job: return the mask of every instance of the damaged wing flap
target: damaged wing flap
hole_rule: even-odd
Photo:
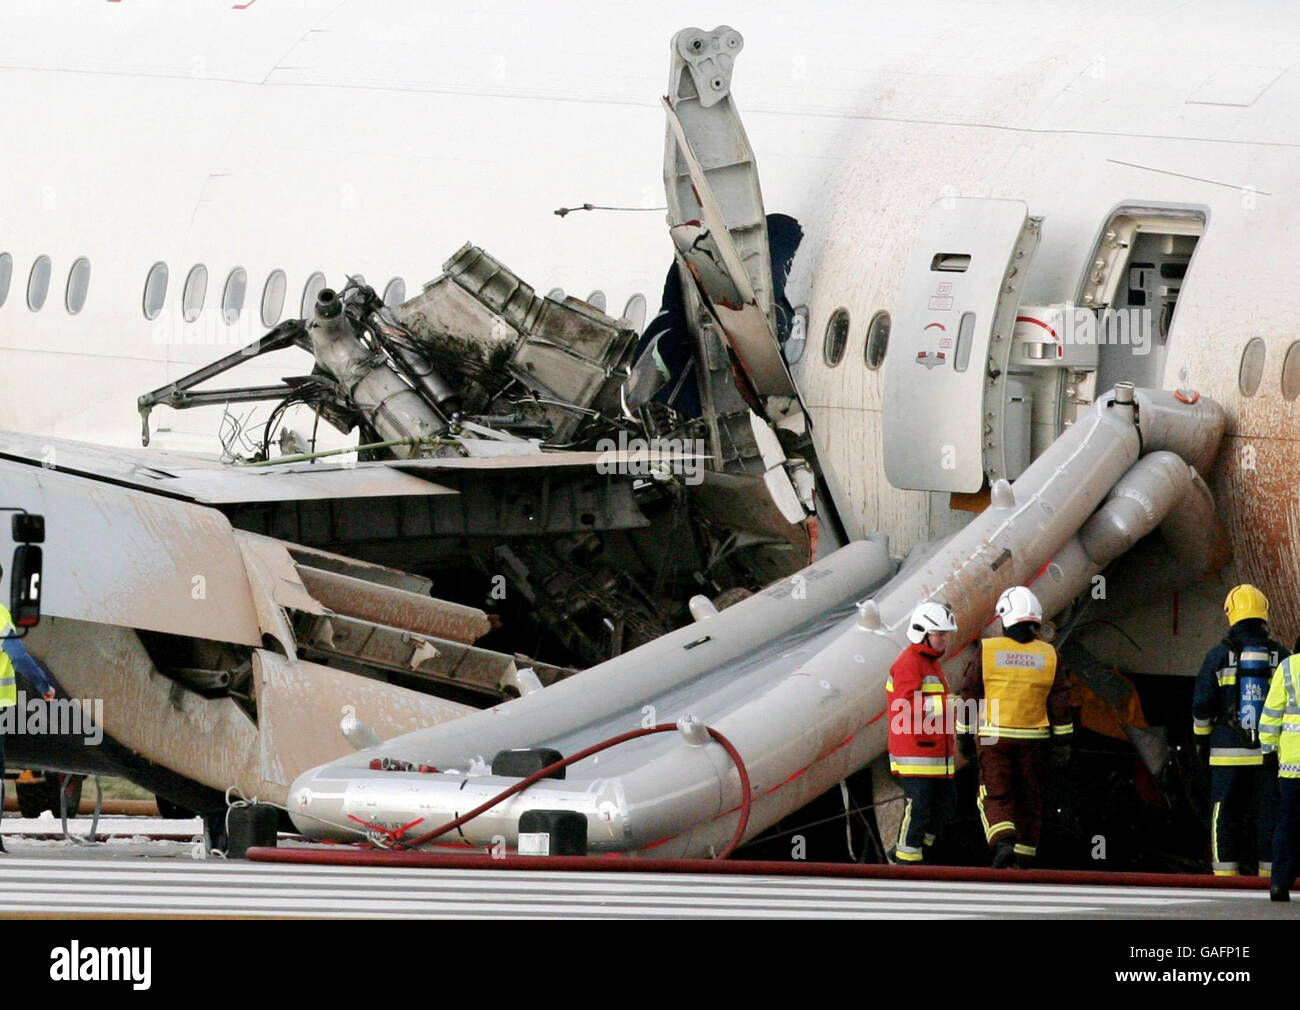
[[[773,278],[767,224],[754,156],[730,94],[730,79],[735,57],[744,45],[740,34],[725,25],[708,33],[691,27],[678,33],[673,40],[669,95],[663,99],[668,120],[664,173],[670,231],[677,249],[680,264],[725,332],[747,378],[760,396],[792,396],[795,391],[781,356],[773,322]]]
[[[730,227],[712,190],[706,173],[695,156],[683,124],[670,100],[663,101],[670,128],[669,156],[678,158],[685,163],[695,206],[682,204],[669,179],[670,229],[681,265],[693,281],[685,289],[696,290],[718,321],[749,382],[760,396],[794,396],[795,388],[784,363],[772,323],[770,255],[767,248],[766,226],[760,197],[755,205],[761,229],[761,254],[744,258],[736,243],[736,231]],[[766,289],[756,289],[750,271],[761,258]]]

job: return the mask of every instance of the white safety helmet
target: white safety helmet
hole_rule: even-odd
[[[927,601],[916,606],[911,615],[906,633],[909,641],[918,644],[924,641],[926,635],[932,632],[948,632],[957,630],[957,623],[952,610],[947,604],[935,601]]]
[[[1016,624],[1027,622],[1041,623],[1043,619],[1041,603],[1032,591],[1023,586],[1015,586],[1003,591],[996,604],[996,611],[1005,629]]]

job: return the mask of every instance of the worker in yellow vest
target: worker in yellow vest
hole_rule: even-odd
[[[1042,624],[1042,605],[1028,587],[1018,586],[1005,590],[995,606],[1005,633],[983,640],[966,673],[962,692],[966,716],[978,706],[979,810],[995,868],[1030,866],[1035,858],[1043,816],[1043,790],[1048,764],[1062,768],[1069,760],[1073,726],[1068,682],[1058,665],[1055,649],[1037,636]],[[976,729],[959,721],[963,751],[969,756],[973,746],[969,734]]]
[[[1293,654],[1278,665],[1273,675],[1259,722],[1259,736],[1261,749],[1265,755],[1276,755],[1277,789],[1280,799],[1273,839],[1270,899],[1276,901],[1290,901],[1290,886],[1294,880],[1297,843],[1300,839],[1300,656]]]
[[[12,712],[5,711],[16,706],[18,701],[17,678],[19,674],[36,688],[47,702],[54,699],[55,693],[44,672],[27,651],[21,639],[17,637],[10,612],[0,604],[0,818],[3,812],[4,782],[4,740],[6,724],[12,719]],[[0,836],[0,853],[6,852]]]

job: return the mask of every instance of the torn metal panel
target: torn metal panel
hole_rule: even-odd
[[[49,536],[45,548],[42,609],[47,615],[249,645],[261,645],[261,629],[242,555],[229,520],[213,509],[25,464],[0,460],[0,486],[3,502],[45,515]]]
[[[491,626],[485,613],[476,608],[423,596],[335,572],[299,565],[298,571],[306,590],[328,610],[338,615],[438,638],[449,639],[468,644],[488,633]]]
[[[292,662],[264,650],[255,654],[254,670],[258,687],[260,736],[257,742],[258,773],[263,785],[262,797],[284,803],[287,785],[300,773],[324,760],[334,760],[354,751],[343,734],[340,720],[349,715],[369,727],[382,740],[459,718],[475,710],[471,707],[306,661]]]
[[[205,697],[158,673],[136,634],[129,629],[56,618],[44,619],[26,640],[33,654],[50,668],[62,692],[70,697],[102,699],[102,734],[132,755],[133,768],[159,766],[175,775],[221,793],[232,785],[248,796],[283,805],[289,780],[323,760],[334,760],[352,752],[339,723],[349,713],[363,721],[382,741],[473,712],[470,707],[313,663],[291,660],[265,650],[253,650],[253,685],[258,704],[257,723],[231,697]]]
[[[724,517],[729,524],[752,535],[750,540],[769,540],[775,544],[789,544],[802,558],[808,558],[813,547],[811,531],[805,523],[790,523],[766,491],[764,477],[760,475],[727,473],[707,471],[700,486],[693,492],[709,515]]]
[[[162,766],[182,777],[220,790],[236,784],[248,794],[275,799],[260,791],[258,726],[232,697],[204,697],[158,672],[136,633],[132,629],[54,617],[45,619],[26,638],[31,653],[47,665],[62,691],[71,697],[103,699],[103,733],[148,761]]]
[[[677,33],[673,39],[668,91],[681,126],[680,137],[672,127],[665,152],[664,179],[670,207],[669,224],[679,225],[695,217],[706,199],[698,183],[703,179],[719,209],[719,222],[726,230],[726,242],[734,247],[732,267],[744,265],[738,276],[744,278],[757,307],[769,318],[772,314],[772,274],[765,215],[755,158],[730,91],[734,61],[745,45],[740,33],[726,25],[709,32],[690,27]]]
[[[515,423],[540,425],[552,443],[567,444],[592,412],[618,412],[618,389],[626,375],[637,334],[630,327],[576,299],[554,300],[541,297],[509,269],[480,248],[467,243],[443,265],[445,273],[393,313],[401,325],[426,346],[430,359],[441,364],[462,393],[466,412],[515,413]],[[504,389],[521,382],[533,396],[504,395]]]
[[[300,634],[304,647],[324,654],[355,660],[367,665],[401,673],[423,675],[488,693],[498,697],[502,695],[502,681],[516,671],[515,656],[479,648],[457,641],[417,633],[351,617],[332,615],[300,620]]]
[[[375,564],[297,544],[285,545],[294,561],[315,568],[346,575],[422,595],[428,595],[433,585],[430,579],[387,566]]]
[[[442,347],[476,369],[495,368],[508,357],[521,332],[520,328],[485,304],[452,279],[443,276],[430,283],[418,294],[393,311],[399,321],[418,337]],[[486,403],[486,390],[469,386],[461,390],[468,410],[479,411]]]
[[[709,111],[698,106],[692,94],[663,100],[669,127],[665,158],[665,186],[670,203],[670,218],[680,261],[724,331],[750,383],[759,395],[796,396],[796,390],[783,360],[772,319],[771,298],[771,266],[766,224],[752,151],[729,99]],[[717,152],[707,170],[692,148],[692,141],[708,140],[710,131],[735,143],[735,151]],[[724,188],[717,197],[710,184],[717,180]],[[695,121],[690,132],[682,117]],[[719,116],[723,124],[711,122]]]
[[[484,306],[507,322],[518,333],[526,332],[535,326],[542,300],[536,294],[534,289],[484,250],[467,242],[443,264],[444,275],[454,281]]]
[[[253,588],[253,603],[264,634],[273,636],[288,657],[296,657],[295,635],[284,613],[288,610],[324,615],[325,609],[305,588],[293,559],[283,542],[237,530],[234,536],[242,551],[250,583]]]

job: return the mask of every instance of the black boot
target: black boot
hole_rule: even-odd
[[[1015,865],[1017,869],[1027,870],[1031,868],[1035,857],[1027,854],[1017,854],[1015,857]]]
[[[1015,861],[1014,841],[1010,839],[1002,839],[995,842],[991,864],[993,868],[1001,869],[1012,867]]]
[[[1277,879],[1273,879],[1270,884],[1270,900],[1277,902],[1290,902],[1289,888],[1285,882]]]

